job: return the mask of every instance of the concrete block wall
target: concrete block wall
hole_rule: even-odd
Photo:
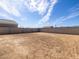
[[[9,33],[9,29],[6,27],[0,27],[0,34],[2,34]]]
[[[4,27],[0,27],[0,34],[5,34],[16,33],[20,33],[21,31],[17,28],[16,27],[14,28]]]
[[[42,28],[41,31],[42,32],[55,33],[68,34],[74,34],[79,35],[79,28]]]
[[[68,34],[75,34],[79,35],[79,28],[23,28],[11,27],[12,28],[8,27],[0,27],[0,34],[12,34],[23,33],[27,33],[38,32],[42,32],[55,33]]]
[[[38,29],[30,28],[23,28],[11,27],[0,27],[0,34],[12,34],[23,33],[27,33],[38,32]]]

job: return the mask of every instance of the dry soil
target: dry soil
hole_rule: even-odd
[[[79,35],[74,35],[62,34],[48,33],[44,33],[40,32],[42,33],[32,33],[16,34],[4,35],[0,35],[0,59],[79,59]]]

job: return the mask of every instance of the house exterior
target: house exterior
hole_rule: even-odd
[[[11,20],[4,19],[0,19],[0,34],[4,34],[15,33],[19,31],[18,26],[18,25],[15,21]]]

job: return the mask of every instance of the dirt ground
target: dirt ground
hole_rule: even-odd
[[[74,35],[60,34],[48,33],[44,33],[40,32],[42,33],[32,33],[16,34],[4,35],[0,35],[0,59],[79,59],[79,35]]]

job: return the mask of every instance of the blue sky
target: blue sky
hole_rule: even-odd
[[[51,26],[59,26],[57,27],[62,26],[79,26],[79,0],[0,0],[0,19],[8,19],[16,21],[19,25],[19,27],[36,27]]]

